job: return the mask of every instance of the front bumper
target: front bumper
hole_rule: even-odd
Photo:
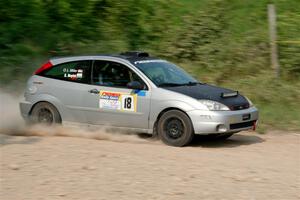
[[[211,111],[195,110],[187,112],[193,124],[195,134],[206,134],[225,133],[236,132],[255,128],[258,122],[258,111],[256,107],[252,107],[247,109],[234,111]],[[224,129],[220,129],[221,126]]]

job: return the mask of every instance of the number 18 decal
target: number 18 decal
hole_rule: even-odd
[[[135,99],[133,95],[122,95],[122,110],[129,111],[135,111]]]

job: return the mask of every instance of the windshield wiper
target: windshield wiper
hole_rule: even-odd
[[[162,83],[157,85],[159,86],[157,87],[173,87],[180,86],[183,84],[173,83]]]
[[[158,84],[158,87],[170,87],[185,86],[193,86],[199,84],[204,84],[199,82],[195,82],[189,81],[191,82],[183,83],[164,83]]]
[[[199,82],[195,82],[189,81],[191,82],[184,83],[179,85],[184,86],[193,86],[198,84],[202,84]]]

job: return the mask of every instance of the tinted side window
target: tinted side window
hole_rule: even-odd
[[[57,65],[50,69],[44,72],[42,75],[46,77],[75,82],[84,83],[90,83],[91,71],[91,61],[73,61],[75,62],[70,62]]]
[[[93,84],[97,85],[115,87],[127,87],[127,84],[132,81],[138,81],[144,85],[145,85],[145,89],[147,88],[145,83],[144,83],[140,77],[127,67],[126,66],[119,63],[108,61],[103,61],[95,60],[93,66]]]

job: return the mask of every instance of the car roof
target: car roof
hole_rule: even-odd
[[[135,64],[136,61],[153,60],[157,60],[158,58],[150,56],[148,53],[144,52],[141,52],[135,51],[133,52],[126,52],[119,54],[106,54],[86,55],[74,56],[54,57],[49,60],[54,64],[58,64],[66,62],[69,62],[77,60],[88,60],[101,59],[114,58],[118,60],[120,60],[119,59],[128,61],[133,64]]]

